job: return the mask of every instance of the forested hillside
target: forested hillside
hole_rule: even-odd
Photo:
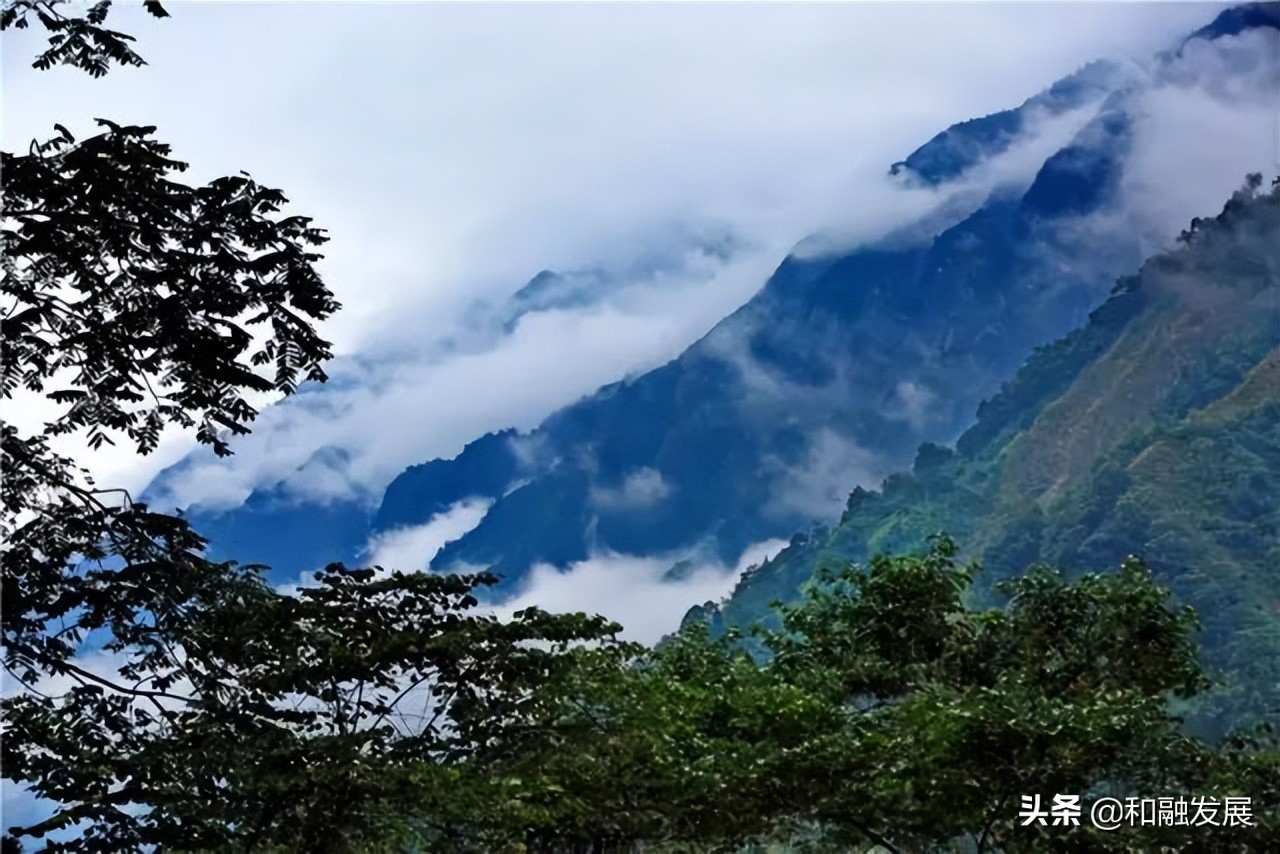
[[[1280,634],[1280,189],[1254,173],[1215,218],[1193,221],[1175,249],[1152,257],[1090,313],[1103,272],[1142,240],[1119,229],[1125,158],[1140,111],[1106,68],[1095,67],[1023,106],[1044,114],[1089,113],[1024,185],[1001,183],[969,208],[855,251],[792,255],[754,301],[674,363],[554,415],[536,437],[490,434],[457,459],[412,469],[387,526],[480,494],[489,516],[436,562],[483,560],[508,571],[602,545],[660,548],[696,541],[723,550],[807,514],[797,488],[843,472],[817,463],[845,435],[916,463],[874,492],[855,489],[837,526],[814,531],[745,576],[728,602],[696,608],[679,631],[650,646],[624,639],[622,623],[544,598],[524,608],[492,602],[499,575],[329,564],[286,585],[252,551],[223,560],[188,516],[149,505],[85,467],[105,445],[144,458],[176,427],[225,458],[256,423],[261,395],[295,396],[302,382],[324,383],[334,347],[321,328],[341,308],[318,268],[327,233],[246,172],[195,182],[153,127],[101,120],[87,137],[57,123],[54,136],[0,156],[5,179],[0,380],[0,629],[5,682],[0,697],[1,851],[205,851],[592,854],[715,852],[1280,851],[1280,737],[1274,727]],[[103,3],[0,0],[0,30],[43,29],[34,66],[99,76],[146,65]],[[1014,113],[952,127],[896,168],[917,191],[1016,149],[1031,117]],[[273,507],[263,495],[249,540],[287,552],[296,537],[314,540],[295,562],[320,560],[337,540],[356,547],[366,519]],[[1226,13],[1199,41],[1277,20],[1268,6]],[[546,277],[522,294],[530,304],[567,297]],[[954,449],[917,440],[971,422]],[[1033,342],[1073,323],[1080,327],[1021,361]],[[314,457],[341,466],[344,450],[325,447]],[[145,3],[152,24],[171,15],[161,2]]]
[[[955,536],[964,553],[983,559],[983,588],[1038,561],[1075,570],[1113,564],[1139,554],[1182,601],[1196,606],[1204,622],[1203,638],[1212,664],[1229,673],[1232,685],[1219,699],[1233,708],[1262,712],[1280,702],[1280,290],[1280,198],[1275,187],[1260,193],[1257,178],[1232,198],[1218,217],[1194,222],[1178,250],[1151,258],[1135,276],[1123,278],[1083,327],[1036,353],[1000,393],[980,406],[977,422],[952,449],[924,444],[910,470],[889,477],[878,491],[854,490],[838,525],[797,537],[778,557],[749,573],[713,619],[739,625],[766,614],[768,601],[792,599],[818,567],[865,559],[875,553],[918,549],[928,534],[944,530]]]
[[[484,508],[471,527],[413,557],[413,568],[489,567],[504,577],[504,594],[517,591],[533,566],[564,568],[610,553],[732,566],[751,548],[839,515],[843,494],[909,464],[920,442],[952,443],[971,422],[975,408],[1017,370],[1033,349],[1068,332],[1105,298],[1113,282],[1174,236],[1178,225],[1155,225],[1165,188],[1150,185],[1150,174],[1196,166],[1151,119],[1161,106],[1231,93],[1245,111],[1277,111],[1274,16],[1265,10],[1225,15],[1164,53],[1137,62],[1091,62],[1014,108],[954,124],[894,165],[897,201],[930,199],[912,214],[851,235],[834,222],[797,246],[755,295],[672,362],[641,375],[622,379],[553,414],[532,431],[500,431],[476,438],[455,456],[410,466],[388,484],[375,508],[353,498],[301,501],[286,481],[259,489],[238,509],[190,508],[192,520],[210,537],[217,553],[270,564],[288,581],[333,559],[364,560],[368,543],[442,519],[467,502]],[[556,276],[545,272],[516,294],[515,313],[556,297]],[[320,451],[295,474],[343,472],[342,457]],[[153,485],[157,499],[187,471],[179,464]],[[866,218],[865,200],[851,197],[842,216]],[[1240,163],[1240,172],[1272,168],[1269,162]]]

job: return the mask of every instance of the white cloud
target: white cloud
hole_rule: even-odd
[[[350,457],[343,474],[375,495],[407,464],[456,455],[467,442],[489,431],[510,427],[530,429],[557,408],[631,372],[646,370],[668,361],[756,289],[775,263],[774,253],[748,250],[708,271],[701,267],[656,289],[645,281],[615,293],[608,303],[579,309],[556,309],[524,315],[509,334],[485,349],[442,357],[431,351],[394,360],[371,357],[334,367],[335,388],[301,396],[263,414],[252,435],[235,442],[236,456],[227,462],[206,453],[171,485],[167,499],[183,507],[197,501],[211,507],[237,505],[253,488],[291,478],[319,447],[345,448]],[[310,491],[308,499],[332,497]]]
[[[551,612],[582,612],[602,615],[622,625],[625,639],[651,644],[677,629],[682,618],[692,604],[721,600],[730,593],[743,571],[775,555],[787,545],[784,540],[769,540],[747,548],[734,566],[728,567],[713,561],[696,561],[674,579],[667,576],[679,557],[640,557],[617,554],[603,554],[572,565],[562,571],[541,563],[533,568],[516,594],[496,608],[502,618],[526,607],[535,606]]]
[[[473,498],[458,502],[421,525],[402,528],[380,533],[367,545],[368,564],[404,572],[424,570],[441,547],[465,534],[478,525],[492,504],[492,500]]]
[[[121,6],[114,24],[135,35],[150,65],[91,80],[70,69],[41,73],[27,69],[39,32],[5,33],[5,147],[18,149],[59,122],[88,134],[92,116],[156,125],[197,180],[244,169],[287,193],[333,235],[322,270],[347,307],[325,328],[350,360],[333,371],[349,387],[273,409],[232,460],[194,465],[172,498],[233,506],[251,489],[291,477],[321,447],[339,447],[353,454],[348,471],[310,470],[310,498],[351,490],[374,496],[403,465],[453,453],[486,429],[532,425],[556,408],[608,381],[668,360],[751,294],[791,245],[845,210],[877,208],[885,168],[948,124],[1010,106],[1098,56],[1145,56],[1205,22],[1215,9],[1194,4],[792,4],[788,5],[204,4],[183,6],[162,22]],[[639,252],[684,253],[671,224],[730,233],[746,248],[727,261],[693,259],[675,268],[676,287],[644,280],[595,307],[526,317],[508,338],[446,357],[441,349],[476,299],[499,300],[541,269],[620,268]],[[164,456],[138,462],[125,451],[90,459],[102,482],[139,484],[185,446],[182,437],[168,438]]]
[[[903,380],[898,383],[895,390],[895,395],[904,417],[916,430],[920,430],[928,422],[930,414],[930,405],[935,396],[928,388],[919,383],[908,380]]]
[[[1141,92],[1136,103],[1141,119],[1135,126],[1134,149],[1122,189],[1126,205],[1138,213],[1134,220],[1145,228],[1152,252],[1168,247],[1192,217],[1212,216],[1219,211],[1232,192],[1241,185],[1246,172],[1259,171],[1273,177],[1280,167],[1280,35],[1273,31],[1251,32],[1206,43],[1198,40],[1188,44],[1182,55],[1160,70],[1150,87]]]
[[[911,185],[903,178],[888,176],[881,164],[863,164],[864,170],[853,183],[858,189],[858,203],[834,213],[806,238],[794,249],[796,257],[811,258],[845,252],[866,242],[904,231],[903,237],[913,240],[926,239],[961,221],[985,202],[994,188],[1028,187],[1047,158],[1069,142],[1097,113],[1102,103],[1096,101],[1054,116],[1033,108],[1026,113],[1023,133],[1007,150],[968,169],[961,177],[939,186]],[[926,233],[918,233],[922,224]]]
[[[591,500],[599,507],[617,511],[649,507],[665,499],[671,492],[671,487],[666,482],[660,472],[650,467],[643,467],[629,474],[617,488],[594,488],[591,492]]]
[[[773,477],[770,509],[782,513],[798,513],[807,518],[833,520],[838,517],[850,491],[856,486],[873,487],[881,482],[894,468],[887,459],[860,446],[855,442],[830,429],[821,429],[810,439],[805,461],[800,466],[787,466],[775,459],[765,460],[764,467]]]

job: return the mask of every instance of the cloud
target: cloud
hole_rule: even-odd
[[[424,570],[440,548],[449,542],[458,539],[478,525],[493,502],[486,499],[473,498],[455,503],[445,511],[434,516],[424,524],[379,533],[367,546],[368,564],[406,572]]]
[[[1046,159],[1073,139],[1098,112],[1102,101],[1097,101],[1054,115],[1042,109],[1027,110],[1023,132],[1008,149],[967,170],[961,177],[938,186],[914,185],[905,177],[888,176],[882,164],[864,166],[866,171],[856,176],[860,202],[835,213],[795,247],[794,255],[801,258],[817,258],[846,252],[868,242],[885,238],[891,243],[912,243],[927,240],[958,222],[982,205],[996,188],[1027,188]]]
[[[533,312],[520,317],[509,334],[480,349],[443,354],[430,348],[419,354],[400,352],[398,358],[379,358],[375,352],[334,365],[334,387],[301,395],[264,413],[251,435],[235,442],[236,456],[227,462],[202,452],[165,484],[159,499],[182,506],[230,507],[242,502],[252,489],[288,480],[297,497],[315,501],[337,496],[323,491],[325,483],[347,496],[355,483],[373,497],[405,466],[428,459],[455,456],[467,442],[486,432],[511,427],[529,430],[554,410],[626,374],[647,370],[669,360],[752,293],[767,276],[777,258],[773,252],[746,250],[725,261],[700,260],[676,273],[665,271],[661,288],[648,279],[617,290],[605,304]],[[343,479],[313,480],[307,485],[295,476],[319,447],[344,448],[349,456]]]
[[[901,408],[902,415],[916,430],[920,430],[928,422],[930,415],[930,403],[934,400],[935,394],[922,384],[907,380],[903,380],[898,383],[895,390],[896,399]]]
[[[620,486],[613,488],[596,487],[591,490],[591,499],[598,507],[615,511],[633,510],[652,506],[666,498],[671,492],[671,487],[666,482],[660,472],[650,467],[643,467],[628,474]]]
[[[1136,211],[1135,221],[1143,226],[1152,252],[1168,247],[1191,218],[1215,215],[1248,172],[1257,171],[1273,176],[1280,170],[1280,70],[1280,34],[1254,31],[1209,42],[1191,41],[1180,55],[1154,71],[1152,85],[1139,93],[1134,107],[1142,119],[1135,125],[1133,151],[1122,187],[1125,204]]]
[[[602,615],[621,624],[625,639],[651,644],[677,629],[690,604],[721,600],[730,593],[743,571],[774,556],[787,545],[784,540],[771,540],[749,546],[732,568],[716,562],[693,561],[676,574],[670,571],[680,557],[640,557],[617,554],[602,554],[570,566],[562,571],[545,564],[534,566],[519,592],[497,607],[497,614],[504,617],[526,607],[536,606],[551,612],[583,612]]]
[[[773,477],[770,510],[785,515],[797,513],[806,518],[833,520],[838,517],[850,491],[857,486],[872,487],[881,482],[894,468],[889,460],[860,446],[855,442],[830,429],[822,429],[809,439],[807,454],[801,466],[789,466],[774,458],[765,461],[764,467]]]
[[[882,197],[866,183],[945,125],[1010,106],[1098,56],[1143,56],[1170,45],[1210,17],[1204,6],[1152,4],[832,4],[750,5],[190,4],[163,22],[122,6],[112,24],[135,35],[150,65],[90,81],[73,71],[32,72],[26,65],[39,46],[36,31],[5,33],[6,148],[19,149],[59,121],[85,134],[94,115],[156,126],[198,181],[243,169],[289,193],[294,206],[332,232],[322,270],[347,307],[324,327],[346,359],[333,367],[337,388],[271,409],[231,461],[214,464],[202,455],[171,488],[175,502],[233,506],[252,489],[288,479],[309,499],[355,489],[371,499],[403,465],[452,453],[489,428],[529,425],[595,387],[668,360],[751,295],[790,246],[846,210],[873,208]],[[539,270],[628,269],[627,260],[654,252],[683,261],[592,306],[527,315],[506,338],[473,340],[461,334],[476,300],[499,304]],[[191,440],[177,435],[166,438],[165,457],[140,462],[127,454],[84,455],[105,482],[143,483]],[[680,232],[729,234],[740,248],[728,259],[696,256]],[[349,472],[313,471],[306,487],[295,472],[325,446],[352,452]]]

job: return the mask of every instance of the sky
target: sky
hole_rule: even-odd
[[[111,25],[134,35],[147,67],[115,70],[97,81],[69,68],[38,73],[28,66],[41,44],[35,31],[4,33],[1,137],[6,150],[20,150],[60,122],[79,136],[93,133],[93,117],[155,126],[196,182],[243,170],[289,195],[291,207],[330,231],[320,271],[345,307],[322,327],[336,347],[329,384],[267,409],[229,461],[198,449],[160,492],[161,504],[234,508],[254,489],[286,482],[285,492],[308,502],[355,498],[375,505],[387,483],[407,465],[457,454],[466,443],[493,429],[531,429],[553,411],[609,383],[667,362],[748,299],[792,248],[882,234],[931,210],[940,199],[924,190],[905,192],[886,169],[950,124],[1016,105],[1093,59],[1141,63],[1214,18],[1221,6],[1196,3],[561,3],[194,3],[170,4],[171,19],[153,20],[133,5],[117,5]],[[1172,79],[1151,89],[1125,196],[1148,210],[1154,251],[1194,215],[1212,214],[1259,152],[1275,166],[1275,111],[1258,110],[1255,96]],[[654,640],[692,603],[726,594],[740,570],[781,545],[761,542],[733,566],[700,566],[676,595],[661,577],[677,556],[599,555],[563,574],[542,566],[517,598],[630,614],[636,639]],[[386,534],[367,547],[371,559],[391,565],[423,565],[437,546],[473,528],[487,507],[465,501],[420,528]],[[145,460],[123,447],[92,452],[65,444],[101,483],[140,492],[158,472],[193,450],[192,437],[174,432]],[[1085,119],[1068,115],[976,177],[975,186],[1035,168]],[[543,269],[563,273],[572,301],[524,313],[511,296]],[[852,487],[847,452],[836,467],[815,459],[811,492],[787,500],[823,507]],[[1190,51],[1184,72],[1226,78],[1214,64],[1249,63],[1257,51]],[[45,409],[29,398],[5,406],[6,420],[36,425]]]
[[[1217,8],[1200,4],[1014,3],[755,4],[237,3],[171,3],[172,18],[154,21],[132,5],[117,4],[111,25],[134,35],[148,65],[93,80],[73,69],[31,70],[38,32],[4,33],[3,145],[11,151],[63,124],[79,135],[93,133],[93,117],[155,125],[196,181],[244,170],[285,193],[332,236],[320,269],[345,308],[323,327],[341,358],[331,372],[354,393],[346,400],[316,399],[265,417],[234,463],[200,468],[197,491],[174,499],[234,506],[252,488],[278,479],[323,445],[379,445],[345,485],[315,484],[315,491],[354,488],[372,498],[403,465],[459,451],[463,443],[493,428],[532,426],[556,408],[608,382],[668,361],[754,292],[791,247],[883,180],[886,167],[952,122],[1011,106],[1098,56],[1145,57],[1212,18]],[[601,269],[624,285],[582,311],[542,312],[500,337],[474,328],[478,302],[494,306],[543,269],[562,271]],[[110,447],[88,458],[100,481],[138,489],[191,448],[190,436],[169,434],[158,453],[145,460]],[[701,246],[714,238],[735,247],[728,259],[708,256]],[[7,416],[38,418],[38,402],[24,401]]]
[[[41,45],[37,31],[3,33],[0,142],[17,152],[61,123],[81,137],[93,133],[93,117],[155,126],[196,182],[243,170],[290,196],[289,213],[305,213],[330,232],[320,270],[345,307],[322,330],[336,345],[332,387],[269,409],[229,463],[200,458],[171,498],[233,507],[255,486],[270,485],[327,445],[353,452],[342,478],[295,478],[306,498],[376,496],[403,466],[454,453],[487,430],[532,427],[551,412],[600,386],[670,360],[753,294],[793,246],[853,210],[871,213],[878,229],[918,213],[928,198],[886,195],[887,168],[951,123],[1012,107],[1094,58],[1145,59],[1212,19],[1221,6],[1196,3],[560,3],[168,3],[172,17],[158,22],[119,2],[110,24],[133,35],[148,65],[95,80],[70,69],[35,72],[28,64]],[[1275,130],[1231,98],[1207,97],[1190,109],[1183,94],[1167,88],[1152,99],[1144,168],[1129,176],[1135,197],[1158,185],[1152,216],[1166,232],[1217,198],[1238,167],[1214,153],[1274,144]],[[782,547],[759,543],[734,566],[697,566],[675,596],[662,582],[668,558],[602,555],[562,572],[538,566],[525,590],[504,606],[586,607],[623,620],[635,640],[656,640],[691,603],[722,597],[743,568]],[[100,482],[138,490],[193,448],[190,436],[168,435],[157,455],[141,460],[124,449],[75,450]],[[429,524],[369,544],[379,561],[408,561],[476,524],[486,507],[465,501]],[[542,269],[564,272],[583,287],[581,303],[516,318],[507,299]],[[38,424],[40,403],[28,400],[5,405],[5,420]]]

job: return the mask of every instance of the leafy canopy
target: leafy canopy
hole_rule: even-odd
[[[1076,794],[1087,808],[1095,797],[1252,796],[1256,826],[1216,829],[1204,850],[1264,850],[1280,830],[1280,753],[1244,739],[1212,747],[1183,734],[1168,698],[1196,694],[1206,683],[1191,636],[1197,620],[1189,610],[1175,607],[1136,558],[1116,571],[1070,578],[1041,565],[1002,586],[1003,607],[979,609],[968,602],[978,565],[957,563],[954,542],[939,536],[925,555],[877,556],[864,567],[850,564],[817,576],[797,602],[779,606],[780,628],[755,630],[751,657],[733,633],[716,639],[697,621],[623,669],[574,674],[577,684],[547,687],[556,702],[541,741],[525,741],[497,766],[524,782],[534,850],[567,850],[574,845],[667,845],[672,850],[728,850],[783,844],[822,850],[1070,850],[1131,851],[1188,845],[1187,828],[1130,828],[1103,834],[1088,827],[1023,827],[1017,816],[1021,795]]]
[[[478,611],[473,590],[494,581],[491,576],[435,577],[330,567],[298,593],[272,590],[258,568],[209,561],[202,538],[179,516],[155,511],[119,490],[100,487],[53,444],[78,435],[92,448],[123,439],[142,455],[153,450],[166,426],[186,427],[221,455],[257,416],[253,394],[291,394],[301,380],[323,381],[329,345],[314,328],[339,307],[314,267],[325,235],[304,217],[284,214],[285,196],[241,174],[196,186],[178,180],[185,167],[149,129],[99,120],[102,133],[79,140],[66,128],[22,154],[3,152],[3,369],[0,386],[7,408],[37,403],[48,416],[34,432],[0,421],[3,457],[3,662],[20,690],[3,699],[3,777],[55,803],[49,819],[12,832],[37,839],[57,831],[65,849],[115,851],[142,847],[355,850],[406,831],[405,814],[436,814],[440,799],[460,786],[459,762],[525,718],[533,684],[577,659],[568,650],[591,640],[604,655],[615,627],[600,618],[526,611],[505,622]],[[0,11],[0,26],[22,28],[36,18],[51,34],[36,68],[65,63],[98,77],[112,64],[143,65],[128,36],[105,28],[109,2],[69,15],[70,4],[9,0]]]
[[[176,180],[183,167],[148,129],[102,122],[100,134],[79,141],[68,131],[4,160],[3,397],[41,397],[52,414],[34,434],[3,423],[3,662],[23,690],[3,699],[3,777],[55,803],[49,819],[11,831],[63,850],[439,850],[443,851],[714,850],[789,841],[815,849],[1138,850],[1185,847],[1185,829],[1022,828],[1014,810],[1020,794],[1252,795],[1256,825],[1217,830],[1205,850],[1274,849],[1280,769],[1275,750],[1243,739],[1212,747],[1183,735],[1167,701],[1203,688],[1190,611],[1175,608],[1136,559],[1112,573],[1070,579],[1041,566],[1002,586],[1004,607],[980,609],[969,603],[977,566],[957,564],[955,543],[939,537],[925,555],[877,558],[818,576],[796,603],[779,607],[780,626],[745,639],[694,624],[651,651],[615,641],[617,627],[598,617],[527,610],[502,621],[480,608],[477,594],[493,576],[440,576],[329,566],[296,592],[269,588],[259,568],[210,561],[187,522],[95,485],[51,443],[78,433],[94,445],[122,438],[146,454],[168,424],[191,428],[220,454],[255,418],[252,393],[292,393],[301,379],[322,380],[328,346],[314,328],[338,307],[313,267],[324,234],[303,217],[282,215],[285,197],[243,175],[191,187]],[[108,2],[69,17],[62,3],[9,0],[0,12],[0,27],[23,27],[34,16],[51,34],[36,67],[66,64],[99,76],[112,64],[142,65],[127,36],[104,28]]]

